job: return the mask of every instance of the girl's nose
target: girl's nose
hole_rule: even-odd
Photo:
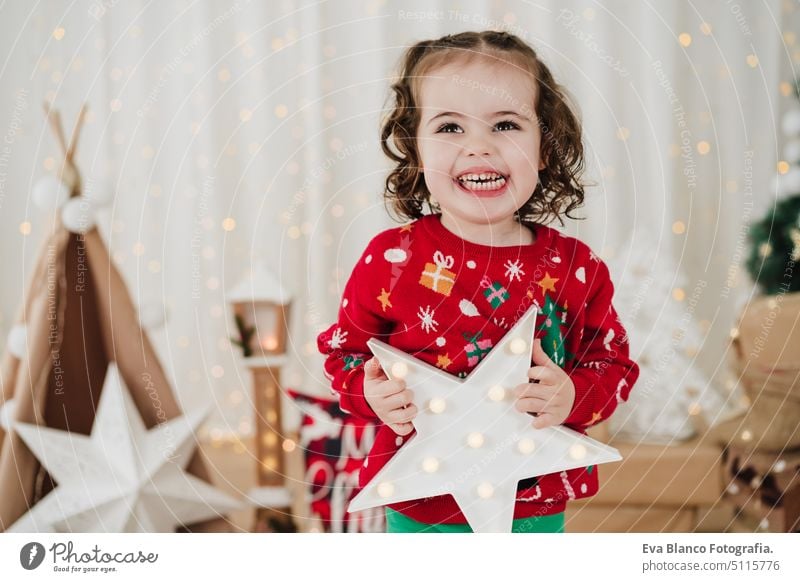
[[[474,156],[492,156],[495,152],[494,147],[490,144],[488,140],[481,138],[479,139],[475,138],[467,146],[467,155]]]
[[[482,135],[474,135],[472,139],[466,145],[467,154],[470,156],[480,156],[482,157],[495,154],[496,152],[494,147],[488,138]]]

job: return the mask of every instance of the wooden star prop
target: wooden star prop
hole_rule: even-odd
[[[513,387],[528,381],[527,371],[530,367],[536,308],[531,307],[473,371],[465,379],[459,379],[374,338],[367,342],[389,378],[404,378],[420,411],[413,421],[416,432],[350,503],[348,511],[353,512],[383,505],[447,494],[452,495],[474,532],[511,532],[518,481],[523,479],[622,459],[616,449],[562,426],[535,429],[532,425],[532,417],[514,408]]]
[[[91,436],[17,422],[13,427],[57,483],[57,487],[12,525],[9,532],[174,532],[176,526],[197,523],[242,507],[238,501],[184,471],[196,446],[195,430],[206,415],[204,411],[184,415],[147,430],[127,390],[123,385],[115,364],[108,369]]]

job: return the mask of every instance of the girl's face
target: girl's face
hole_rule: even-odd
[[[440,205],[444,225],[467,232],[488,227],[512,227],[514,214],[531,196],[538,182],[538,171],[544,168],[539,157],[541,133],[535,113],[535,94],[529,77],[511,66],[480,59],[469,64],[449,64],[434,70],[421,81],[419,95],[421,119],[416,138],[425,182],[435,202]]]

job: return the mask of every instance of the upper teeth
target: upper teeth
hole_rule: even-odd
[[[502,178],[501,174],[493,173],[485,173],[477,174],[472,173],[468,174],[460,175],[459,180],[471,180],[473,181],[478,180],[482,180]]]

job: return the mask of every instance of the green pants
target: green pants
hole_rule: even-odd
[[[396,511],[386,508],[386,515],[387,533],[472,533],[472,530],[468,524],[427,524],[416,521]],[[519,519],[513,520],[512,533],[564,533],[564,512],[552,515]]]

